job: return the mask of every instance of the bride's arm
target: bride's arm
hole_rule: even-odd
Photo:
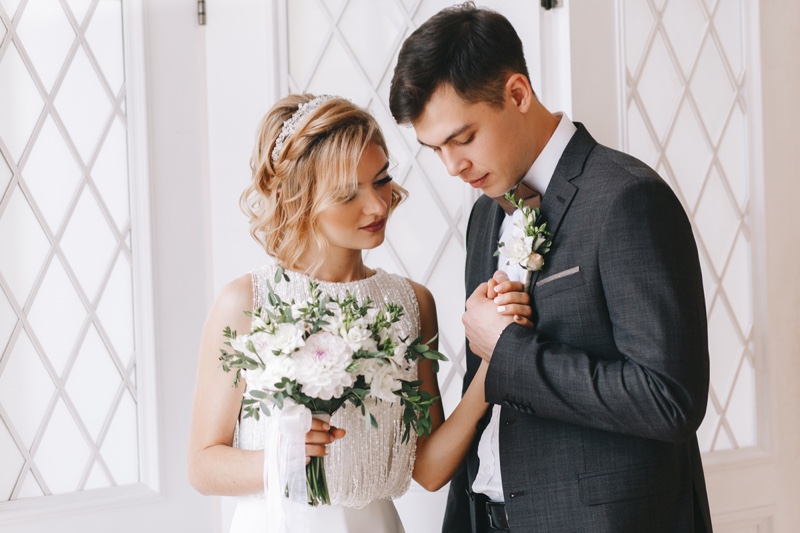
[[[191,485],[202,494],[232,496],[258,493],[264,489],[263,472],[264,452],[260,450],[244,450],[232,447],[234,430],[241,407],[241,401],[245,386],[242,380],[236,388],[232,386],[235,373],[222,371],[219,358],[221,349],[231,350],[224,345],[223,329],[227,326],[241,334],[249,332],[251,319],[243,311],[252,309],[252,279],[250,275],[245,275],[224,287],[215,302],[206,321],[201,338],[188,453],[188,477]],[[306,436],[306,455],[325,455],[325,445],[334,439],[320,421],[314,421],[310,432]],[[336,430],[335,437],[341,437],[343,430]]]
[[[427,438],[420,437],[417,442],[416,460],[413,472],[413,478],[426,489],[432,491],[437,490],[449,481],[468,451],[476,432],[476,426],[488,406],[484,401],[483,390],[483,379],[486,369],[481,367],[472,384],[450,417],[445,422],[441,401],[437,401],[431,408],[433,431]],[[431,294],[426,288],[416,283],[412,283],[419,303],[422,340],[427,341],[435,336],[438,331],[435,303]],[[419,377],[423,382],[420,388],[437,397],[440,393],[432,361],[421,360],[419,366]],[[428,345],[436,350],[438,344],[434,341]]]
[[[484,385],[488,364],[483,360],[467,390],[451,415],[445,421],[440,400],[432,407],[433,431],[429,437],[418,439],[413,478],[428,491],[436,491],[450,480],[468,452],[477,431],[477,425],[489,406],[484,397]],[[521,284],[505,281],[504,289],[505,295],[498,299],[496,303],[505,305],[505,309],[499,309],[500,313],[513,318],[516,322],[527,325],[531,310]],[[435,303],[429,291],[421,285],[413,284],[419,303],[423,341],[432,338],[438,332]],[[419,378],[423,381],[422,388],[434,396],[439,396],[438,382],[431,361],[425,360],[419,364]],[[493,291],[500,278],[489,281],[486,287],[487,291]],[[436,348],[433,342],[430,347]]]
[[[250,320],[243,311],[252,309],[252,283],[250,275],[245,275],[224,287],[217,298],[206,321],[201,338],[192,415],[188,457],[188,476],[191,485],[201,493],[226,496],[258,493],[263,489],[263,452],[237,449],[232,447],[234,429],[239,415],[245,384],[241,381],[238,387],[233,388],[234,373],[223,372],[219,358],[221,348],[231,349],[224,345],[223,329],[227,326],[241,334],[250,331]]]

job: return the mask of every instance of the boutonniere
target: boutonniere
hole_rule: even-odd
[[[512,221],[513,227],[510,238],[505,242],[498,242],[498,248],[494,255],[503,257],[508,265],[516,264],[530,272],[541,270],[544,264],[544,256],[550,249],[552,242],[549,238],[551,234],[546,229],[546,223],[537,224],[540,220],[540,209],[524,206],[522,200],[517,200],[511,192],[505,194],[505,198],[517,208],[512,215]]]

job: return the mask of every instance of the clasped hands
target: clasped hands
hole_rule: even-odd
[[[504,329],[511,323],[516,323],[533,329],[534,325],[531,321],[532,311],[529,294],[524,291],[524,283],[510,280],[505,272],[498,269],[490,280],[479,285],[467,300],[465,313],[461,316],[471,351],[486,361],[490,361],[497,342]]]

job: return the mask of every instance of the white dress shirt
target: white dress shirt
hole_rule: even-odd
[[[473,492],[485,494],[494,502],[504,502],[500,465],[499,440],[500,405],[494,405],[489,423],[481,435],[478,447],[479,469],[472,486]],[[555,132],[523,178],[523,180],[528,186],[544,195],[560,158],[576,130],[575,126],[565,113],[556,113],[560,120]],[[512,281],[525,281],[527,271],[518,265],[508,265],[501,259],[497,267],[506,272]],[[506,215],[500,229],[500,242],[508,239],[507,233],[513,228],[511,215]]]

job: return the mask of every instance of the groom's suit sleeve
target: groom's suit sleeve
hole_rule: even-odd
[[[487,400],[529,414],[607,431],[672,442],[691,440],[705,413],[709,378],[706,320],[699,260],[691,228],[682,206],[668,186],[643,164],[632,170],[606,163],[597,167],[604,170],[584,187],[605,196],[595,209],[576,209],[574,201],[554,238],[554,246],[546,260],[568,266],[569,249],[559,250],[559,237],[574,247],[581,283],[563,284],[568,290],[553,292],[556,282],[533,289],[536,328],[531,330],[513,323],[504,330],[494,351],[486,381]],[[544,280],[554,271],[545,269],[538,278]],[[596,187],[604,179],[610,179],[608,188]]]

